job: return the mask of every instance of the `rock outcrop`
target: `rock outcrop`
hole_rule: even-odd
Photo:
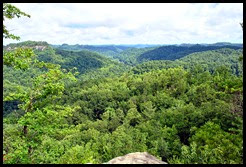
[[[117,157],[111,160],[104,164],[167,164],[167,163],[160,160],[146,152],[136,152],[134,153],[130,153],[123,156]]]
[[[21,46],[22,49],[23,48],[29,48],[38,50],[42,50],[42,51],[48,47],[46,46],[41,46],[37,45],[35,46]],[[10,47],[10,46],[5,49],[9,51],[11,50],[14,50],[18,48],[20,48],[20,47]]]

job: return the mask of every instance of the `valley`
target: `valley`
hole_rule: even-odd
[[[242,47],[230,45],[214,46],[194,45],[195,49],[190,46],[162,46],[141,48],[129,47],[120,50],[121,46],[101,46],[100,50],[96,50],[97,46],[89,46],[76,48],[72,45],[53,46],[45,42],[28,41],[21,43],[9,45],[3,48],[19,47],[24,48],[31,47],[36,55],[37,60],[47,63],[57,64],[63,69],[76,71],[77,82],[66,80],[64,93],[60,98],[45,102],[40,112],[34,112],[26,118],[22,109],[17,106],[24,103],[16,99],[4,101],[4,136],[5,140],[4,147],[9,154],[17,156],[6,162],[16,162],[21,155],[16,155],[16,149],[12,146],[8,145],[8,141],[18,136],[19,122],[25,118],[29,120],[30,133],[36,134],[38,128],[46,129],[30,139],[41,145],[33,145],[32,161],[36,163],[73,163],[77,161],[75,155],[83,156],[84,162],[97,163],[105,162],[117,156],[136,151],[147,151],[151,154],[169,163],[194,163],[229,162],[234,154],[223,154],[223,158],[215,157],[211,160],[197,159],[205,156],[203,152],[193,152],[193,149],[201,149],[208,144],[205,151],[209,151],[211,155],[216,154],[216,148],[237,150],[242,133],[235,129],[242,127],[242,67],[242,63],[239,59],[242,54]],[[32,89],[35,78],[47,72],[47,70],[33,66],[25,71],[4,65],[4,97],[11,96],[12,92],[21,92],[25,90]],[[47,109],[62,106],[62,108],[54,110],[52,115],[47,116]],[[69,116],[52,117],[63,111],[70,112]],[[221,137],[225,139],[211,145],[206,143]],[[195,155],[194,159],[187,159],[185,150]],[[40,153],[48,155],[58,155],[48,159],[40,157]],[[219,133],[208,138],[208,134],[213,132]],[[150,57],[142,62],[142,57],[147,55]],[[238,160],[233,159],[235,163],[241,161],[238,154]],[[16,142],[24,142],[20,137]],[[228,146],[223,145],[227,142],[232,144]],[[69,105],[71,109],[64,109]],[[199,138],[203,133],[205,137]],[[74,154],[71,160],[70,154]],[[25,162],[28,162],[28,155]],[[206,142],[201,145],[201,141]],[[54,119],[58,120],[49,122]],[[63,151],[67,150],[64,155]],[[236,103],[234,99],[238,99]]]
[[[243,164],[243,20],[243,3],[120,3],[3,3],[3,164],[141,164]]]

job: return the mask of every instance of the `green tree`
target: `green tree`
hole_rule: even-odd
[[[240,56],[239,59],[239,61],[243,62],[243,56]],[[244,22],[240,23],[240,24],[242,28],[242,32],[243,30],[243,23]]]
[[[19,9],[16,7],[12,5],[7,3],[3,3],[3,21],[5,21],[7,19],[12,19],[16,17],[18,18],[22,16],[25,16],[30,18],[31,17],[30,15],[23,12]],[[19,40],[20,38],[19,36],[15,36],[15,35],[10,33],[8,29],[7,31],[7,27],[3,24],[3,38],[11,38],[9,39]]]
[[[24,48],[18,48],[14,51],[4,51],[3,58],[3,64],[8,66],[12,66],[16,68],[23,69],[27,69],[29,66],[31,62],[32,57],[34,57],[35,56],[32,50],[27,48],[23,49]],[[18,18],[22,16],[26,16],[30,18],[30,15],[26,14],[16,7],[12,5],[7,3],[3,3],[3,22],[7,19],[12,19],[16,17]],[[20,40],[20,37],[10,33],[6,26],[3,23],[3,38],[8,39]]]
[[[23,133],[26,140],[26,149],[29,156],[35,143],[33,140],[33,136],[29,134],[28,127],[29,125],[38,132],[37,130],[40,129],[40,124],[35,117],[41,118],[45,116],[43,115],[45,107],[56,99],[61,97],[65,88],[65,80],[71,80],[76,81],[76,80],[72,72],[65,72],[61,70],[60,65],[57,65],[49,63],[39,62],[36,58],[35,60],[35,55],[31,49],[25,49],[19,48],[14,51],[8,51],[4,53],[4,64],[10,66],[21,69],[25,69],[29,68],[32,63],[34,67],[45,68],[47,72],[38,76],[34,78],[31,86],[26,89],[19,87],[18,91],[11,93],[6,97],[4,97],[5,102],[6,101],[16,100],[22,103],[18,106],[25,112],[24,116],[19,119],[18,124],[23,126]],[[4,4],[3,15],[3,19],[7,18],[11,19],[15,17],[19,17],[22,15],[31,17],[12,5]],[[9,32],[4,25],[3,30],[4,28],[3,34],[5,38],[20,39]],[[71,110],[67,108],[66,112],[70,112]],[[40,122],[46,122],[48,118],[46,120],[44,119]],[[63,114],[59,114],[67,116],[68,113]],[[17,154],[19,152],[14,152]],[[55,112],[52,113],[55,115]],[[27,152],[23,150],[23,152]],[[49,111],[52,112],[52,110]]]

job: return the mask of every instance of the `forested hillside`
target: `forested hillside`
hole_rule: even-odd
[[[95,46],[91,45],[73,45],[63,44],[61,45],[51,45],[52,47],[64,50],[77,51],[85,50],[90,51],[94,51],[111,58],[113,58],[121,52],[129,48],[130,48],[130,46],[114,45],[99,45]]]
[[[70,115],[54,122],[56,113],[45,115],[50,110],[34,112],[30,115],[22,116],[17,121],[14,113],[5,118],[4,149],[8,150],[9,163],[27,163],[31,162],[36,163],[100,163],[105,162],[115,157],[131,152],[146,151],[170,163],[242,163],[242,101],[242,78],[234,76],[227,72],[218,70],[213,76],[207,72],[199,73],[195,72],[188,72],[179,68],[171,68],[167,70],[154,71],[140,75],[131,75],[127,74],[120,77],[78,83],[66,89],[63,96],[60,100],[50,101],[49,105],[64,105],[77,106],[77,110],[73,111]],[[31,134],[35,134],[31,139],[35,141],[32,145],[33,150],[31,160],[28,154],[18,154],[16,147],[10,143],[23,143],[20,149],[24,152],[27,148],[24,140],[18,137],[21,133],[18,123],[28,119]],[[38,127],[40,131],[38,136],[36,132]],[[228,153],[227,149],[234,150]]]
[[[200,45],[196,44],[198,45],[186,46],[174,46],[176,45],[165,46],[159,47],[155,49],[144,53],[137,57],[137,60],[138,62],[142,62],[148,60],[175,60],[183,57],[195,52],[207,51],[208,50],[213,50],[221,48],[224,48],[239,49],[243,47],[226,45],[218,46],[208,46]]]
[[[146,151],[169,163],[242,163],[242,117],[243,113],[242,104],[242,64],[239,60],[243,50],[236,50],[228,48],[193,53],[174,61],[169,60],[151,61],[135,66],[131,69],[90,51],[70,51],[52,48],[48,46],[45,50],[35,50],[38,59],[46,62],[59,63],[61,67],[68,70],[74,67],[78,68],[80,81],[74,82],[66,81],[66,88],[61,98],[51,101],[47,101],[43,107],[27,116],[18,105],[23,103],[14,98],[10,101],[4,101],[4,149],[7,154],[5,163],[101,163],[106,162],[115,157],[132,152],[141,152]],[[20,89],[30,89],[32,80],[47,71],[36,67],[32,67],[24,71],[10,67],[4,66],[4,97],[10,96],[12,92],[16,92]],[[30,143],[23,139],[20,128],[23,121],[27,121],[31,137],[27,140],[32,140],[32,153],[20,154],[17,151],[26,152]],[[66,116],[62,116],[53,122],[53,117],[61,111],[47,110],[52,106],[68,106],[75,108]],[[149,49],[133,49],[139,52],[143,52]],[[12,144],[22,143],[21,147]],[[232,152],[226,153],[229,148]],[[51,116],[48,111],[53,113]]]
[[[178,46],[135,45],[135,47],[121,46],[52,45],[44,41],[27,41],[4,46],[3,53],[3,164],[102,164],[116,157],[135,152],[146,152],[169,164],[243,164],[243,49],[238,45],[226,45],[229,43],[220,43],[208,45],[201,45],[185,44]],[[28,15],[11,5],[4,3],[4,20]],[[20,38],[12,34],[11,35],[4,25],[4,37],[13,39]]]
[[[149,61],[139,64],[132,68],[132,70],[135,74],[147,72],[154,70],[161,69],[166,68],[164,69],[182,66],[183,68],[188,70],[200,67],[200,70],[205,71],[209,71],[210,73],[214,73],[216,68],[223,66],[227,67],[233,74],[237,75],[241,75],[243,71],[242,70],[242,61],[239,61],[239,59],[242,55],[242,49],[235,50],[233,49],[227,48],[224,48],[220,49],[201,52],[198,52],[190,54],[184,57],[173,61],[169,60],[159,60]]]
[[[92,45],[73,45],[64,44],[60,45],[52,45],[53,47],[65,50],[87,50],[99,52],[106,52],[108,51],[119,52],[129,48],[129,46],[115,45],[96,45],[98,46]]]
[[[24,48],[33,48],[35,54],[38,61],[42,61],[48,63],[52,63],[60,65],[62,69],[69,71],[70,70],[76,71],[77,73],[76,77],[84,81],[89,79],[93,79],[117,75],[117,76],[128,70],[129,68],[128,66],[123,64],[107,58],[95,52],[85,51],[87,50],[79,51],[70,51],[58,49],[55,49],[49,46],[48,42],[25,41],[27,42],[23,42],[15,44],[10,44],[4,47],[4,50],[8,52],[17,47]],[[31,85],[31,80],[36,77],[46,72],[47,70],[33,66],[25,70],[25,71],[4,65],[3,68],[4,72],[3,76],[4,78],[3,83],[4,93],[3,91],[4,97],[15,91],[20,88],[25,89]],[[9,105],[4,105],[4,110],[3,114],[11,112],[12,108],[16,108],[18,103],[14,102],[10,103],[4,103]],[[10,105],[14,103],[15,105]]]

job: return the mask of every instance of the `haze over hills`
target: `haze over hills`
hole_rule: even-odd
[[[129,65],[137,64],[147,60],[174,60],[185,56],[192,53],[197,52],[222,48],[226,48],[239,49],[243,47],[243,44],[225,42],[221,42],[210,44],[185,44],[163,45],[150,45],[146,44],[128,45],[127,44],[121,45],[78,45],[80,44],[72,45],[67,44],[57,45],[53,45],[46,42],[24,41],[26,42],[22,42],[15,44],[10,44],[4,47],[4,49],[11,47],[28,46],[33,47],[31,46],[41,47],[41,46],[45,47],[49,46],[55,49],[63,50],[76,51],[83,51],[81,50],[93,51],[110,58],[120,61]]]
[[[171,44],[105,44],[101,45],[97,44],[98,45],[84,44],[77,44],[73,45],[65,43],[58,45],[60,44],[50,44],[51,46],[55,48],[59,47],[64,46],[78,47],[82,47],[80,48],[92,46],[99,47],[116,46],[131,47],[140,48],[147,47],[162,46],[173,45],[190,46],[199,44],[200,45],[204,45],[221,46],[225,45],[240,46],[242,47],[243,45],[242,43],[238,43],[224,42],[217,42],[215,43],[191,43]],[[2,45],[4,46],[13,45],[18,43],[10,43],[6,45]],[[17,42],[21,45],[23,42],[27,42],[29,41],[24,41],[22,42]],[[39,41],[44,43],[44,44],[48,42],[42,41]],[[29,39],[30,43],[31,41]]]
[[[200,43],[194,44],[186,43],[178,44],[176,45],[183,46],[190,46],[197,45],[212,46],[234,46],[243,47],[243,44],[239,43],[235,43],[225,42],[217,42],[215,43],[210,43],[212,44],[206,43]]]
[[[87,45],[82,44],[78,44],[74,45],[66,44],[57,45],[50,44],[52,47],[57,48],[59,47],[65,49],[75,49],[73,50],[80,49],[87,49],[106,48],[110,49],[110,47],[114,47],[112,46],[118,47],[123,50],[131,47],[134,48],[142,48],[149,47],[166,46],[172,45],[179,46],[191,46],[196,45],[213,46],[234,46],[243,47],[243,44],[239,43],[222,42],[219,42],[215,43],[193,43],[195,44],[190,43],[172,44],[114,44],[96,45],[91,45],[85,44]],[[93,48],[90,48],[91,47]]]

